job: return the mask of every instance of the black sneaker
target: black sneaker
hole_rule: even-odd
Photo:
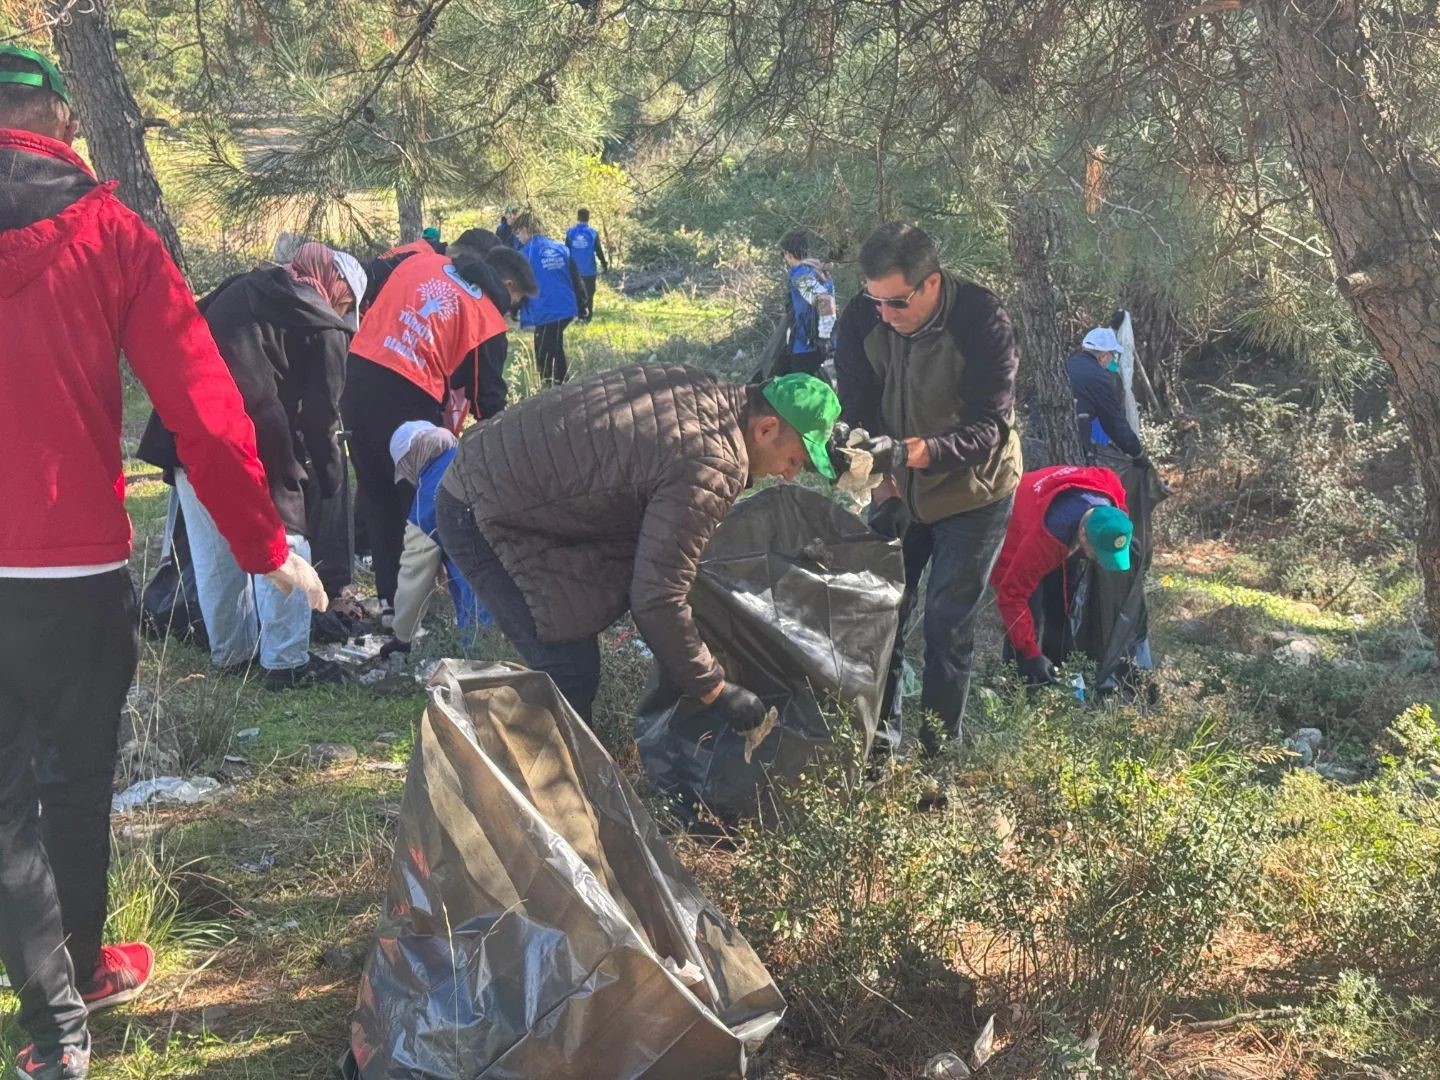
[[[265,671],[263,683],[266,690],[280,691],[305,686],[325,684],[337,685],[345,682],[344,670],[340,664],[334,661],[325,660],[312,655],[306,664],[296,668]]]
[[[88,1077],[91,1052],[91,1044],[88,1033],[83,1047],[64,1047],[50,1056],[42,1056],[32,1043],[18,1053],[15,1065],[16,1075],[24,1080],[84,1080]]]

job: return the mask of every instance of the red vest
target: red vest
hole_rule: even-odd
[[[444,402],[450,377],[475,347],[506,331],[504,319],[490,300],[461,276],[447,257],[424,251],[408,257],[396,267],[363,319],[361,326],[351,345],[351,352],[398,373],[419,386],[437,402]]]
[[[1009,641],[1020,657],[1032,659],[1040,655],[1028,599],[1046,575],[1064,565],[1069,553],[1066,547],[1044,528],[1045,515],[1056,496],[1065,490],[1080,489],[1106,496],[1122,511],[1127,509],[1124,485],[1114,471],[1099,467],[1058,466],[1025,473],[1020,480],[1004,544],[990,579]]]

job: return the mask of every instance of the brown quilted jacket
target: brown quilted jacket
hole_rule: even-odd
[[[480,530],[526,598],[541,641],[571,640],[600,632],[628,610],[659,662],[687,693],[701,697],[725,678],[695,628],[688,599],[699,559],[717,525],[748,482],[748,463],[742,430],[747,391],[685,366],[652,364],[623,367],[569,383],[521,402],[465,433],[444,480],[446,490],[469,505]]]

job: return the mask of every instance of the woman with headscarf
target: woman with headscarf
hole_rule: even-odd
[[[352,257],[312,242],[301,245],[290,262],[233,276],[198,304],[235,380],[256,431],[257,448],[292,549],[309,559],[307,500],[335,496],[345,479],[337,436],[346,360],[359,298],[365,291],[364,272]],[[186,525],[212,661],[221,670],[247,667],[258,652],[267,688],[280,689],[311,681],[339,681],[340,669],[309,654],[309,609],[264,580],[243,573],[179,466],[172,437],[153,413],[141,446],[141,458],[172,472]]]
[[[381,648],[381,657],[409,652],[440,571],[444,568],[459,627],[466,631],[492,621],[459,570],[446,555],[441,545],[435,509],[436,495],[445,472],[456,453],[457,438],[450,430],[424,421],[411,421],[398,426],[391,439],[391,456],[395,463],[395,482],[411,485],[416,492],[407,520],[396,593],[392,640]]]

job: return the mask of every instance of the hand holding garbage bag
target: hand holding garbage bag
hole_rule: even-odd
[[[711,713],[716,719],[725,723],[733,730],[742,733],[750,731],[762,723],[766,714],[766,707],[758,696],[738,684],[726,682],[708,705]]]
[[[1060,681],[1055,665],[1043,654],[1033,658],[1017,658],[1017,667],[1029,686],[1057,685]]]

